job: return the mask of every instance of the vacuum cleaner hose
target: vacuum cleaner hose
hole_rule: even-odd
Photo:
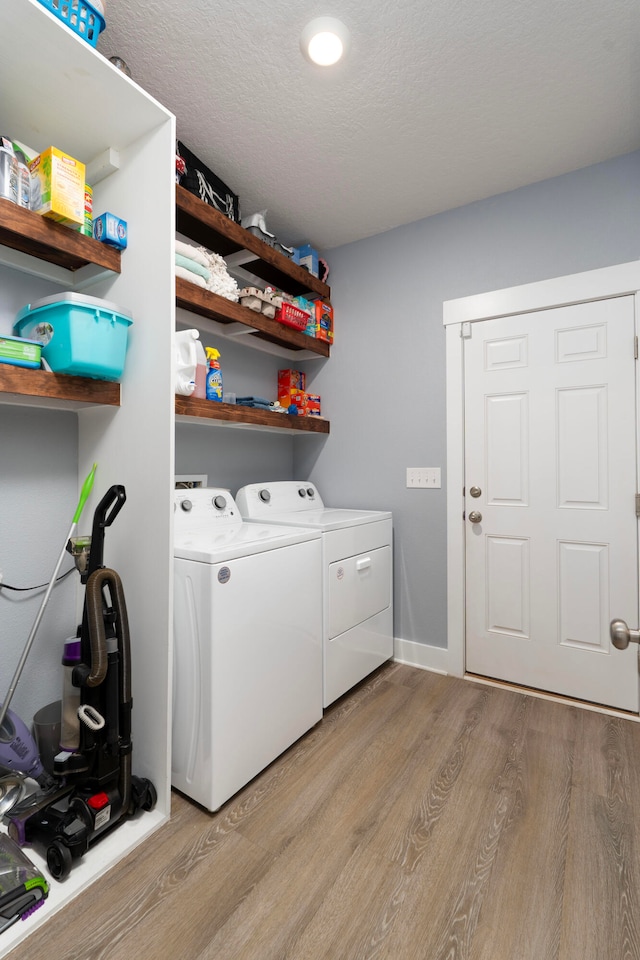
[[[88,687],[98,687],[105,679],[108,666],[108,654],[103,613],[102,590],[106,582],[110,588],[112,606],[118,619],[118,633],[123,641],[126,636],[127,654],[124,659],[128,661],[128,650],[129,642],[128,621],[121,579],[115,571],[108,568],[100,568],[92,573],[87,582],[86,589],[86,598],[88,621],[88,628],[91,651],[91,670],[85,682]],[[125,680],[130,687],[130,674],[127,668]],[[126,697],[123,689],[121,696]]]

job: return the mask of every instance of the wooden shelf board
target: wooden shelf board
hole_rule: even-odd
[[[311,292],[326,299],[330,299],[330,287],[301,267],[211,206],[205,203],[182,187],[176,184],[176,229],[182,234],[224,257],[242,250],[250,251],[257,258],[244,265],[246,270],[265,281],[296,295]]]
[[[120,384],[111,382],[53,373],[39,369],[24,368],[2,363],[0,367],[0,400],[19,402],[21,398],[32,398],[32,402],[38,402],[38,398],[57,401],[63,406],[67,404],[76,408],[93,405],[103,405],[120,406]]]
[[[292,350],[309,351],[328,358],[330,351],[329,344],[315,339],[266,317],[239,304],[229,300],[178,277],[176,281],[176,306],[223,324],[240,323],[256,331],[253,336]]]
[[[73,229],[50,220],[38,214],[20,207],[8,200],[0,199],[0,244],[55,265],[63,267],[73,272],[90,264],[101,267],[116,274],[120,273],[121,252],[118,250],[77,232]]]
[[[329,421],[314,417],[301,417],[238,405],[217,402],[176,395],[175,402],[175,411],[177,416],[188,418],[190,422],[200,422],[211,421],[225,423],[229,425],[279,430],[287,432],[304,432],[322,434],[327,434],[331,431]]]

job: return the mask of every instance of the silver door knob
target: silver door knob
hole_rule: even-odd
[[[470,488],[469,492],[471,497],[476,498],[480,497],[482,492],[480,487],[474,485]]]
[[[468,516],[469,522],[476,524],[482,522],[482,514],[477,511],[471,511]]]
[[[629,642],[640,643],[640,630],[635,630],[629,629],[625,621],[620,619],[614,619],[610,625],[610,635],[613,645],[618,649],[622,650],[628,647]]]

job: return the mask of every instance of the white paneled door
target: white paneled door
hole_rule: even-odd
[[[634,627],[638,621],[638,526],[635,513],[636,475],[636,419],[633,297],[628,296],[473,323],[464,346],[465,386],[466,667],[467,671],[626,710],[638,712],[638,647],[617,651],[610,642],[609,621],[619,617]]]

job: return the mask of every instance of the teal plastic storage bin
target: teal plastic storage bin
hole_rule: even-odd
[[[120,381],[123,372],[128,338],[128,329],[133,321],[114,304],[104,300],[72,292],[65,292],[27,305],[18,314],[14,328],[17,335],[40,341],[43,345],[42,358],[54,372],[112,381]]]

